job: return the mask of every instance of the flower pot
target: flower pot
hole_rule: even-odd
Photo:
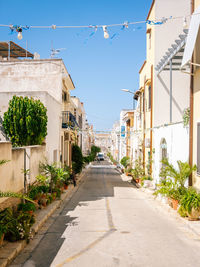
[[[140,180],[138,177],[136,180],[135,178],[136,183],[139,183],[139,179]]]
[[[178,206],[178,202],[179,204],[178,200],[172,199],[172,206],[174,210],[177,210]]]
[[[33,215],[33,210],[28,211],[26,212],[29,213],[31,215]]]
[[[57,199],[56,198],[56,194],[57,195],[55,191],[54,193],[52,193],[53,200]]]
[[[59,189],[61,189],[61,193],[65,192],[64,191],[64,186]]]
[[[0,248],[3,244],[3,242],[5,234],[3,233],[0,239]]]
[[[46,207],[47,203],[47,199],[46,198],[42,198],[40,201],[41,205],[45,207]]]
[[[68,189],[68,185],[65,184],[64,187],[65,191],[66,190]]]
[[[188,220],[192,220],[191,221],[195,220],[199,220],[200,214],[200,209],[196,209],[192,208],[191,212],[186,214],[188,214]]]

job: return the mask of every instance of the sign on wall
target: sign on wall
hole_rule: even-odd
[[[125,126],[121,126],[121,137],[125,137]]]

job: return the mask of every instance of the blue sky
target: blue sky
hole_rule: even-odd
[[[132,95],[121,91],[122,88],[128,88],[133,91],[138,89],[138,72],[145,58],[146,52],[145,36],[146,28],[145,24],[134,26],[130,26],[125,30],[121,30],[121,27],[112,28],[108,28],[110,36],[116,33],[116,36],[112,39],[104,39],[102,29],[98,29],[96,33],[90,37],[92,29],[31,29],[23,32],[23,39],[19,41],[16,33],[10,34],[9,28],[0,28],[0,40],[12,40],[25,48],[26,41],[28,41],[28,49],[32,52],[38,52],[42,58],[50,58],[51,41],[53,41],[54,48],[66,48],[60,54],[72,78],[76,88],[72,93],[81,99],[84,103],[89,123],[94,125],[95,130],[107,130],[111,129],[114,122],[119,119],[119,114],[121,109],[132,108]],[[145,20],[147,16],[152,0],[106,0],[59,0],[55,1],[49,0],[30,0],[16,1],[12,0],[8,1],[0,0],[0,24],[27,25],[85,25],[110,24]]]

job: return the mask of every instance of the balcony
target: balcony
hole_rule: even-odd
[[[65,128],[75,129],[73,128],[78,127],[79,129],[79,124],[77,122],[75,117],[71,112],[67,111],[63,111],[62,114],[62,128],[67,129]]]

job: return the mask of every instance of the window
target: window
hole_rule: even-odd
[[[74,107],[74,115],[76,119],[76,109]]]
[[[148,109],[151,109],[151,84],[148,88]]]
[[[67,101],[67,95],[65,91],[64,93],[64,97],[63,95],[64,101]]]
[[[197,123],[197,172],[200,176],[200,123]]]
[[[145,103],[144,92],[142,93],[143,105],[143,112],[145,112]]]

